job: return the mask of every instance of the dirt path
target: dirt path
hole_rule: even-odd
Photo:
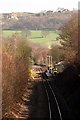
[[[32,118],[48,118],[49,117],[48,114],[48,107],[46,94],[44,88],[42,81],[43,80],[35,80],[37,81],[33,81],[35,82],[33,87],[32,94],[30,97],[30,112],[29,117]]]

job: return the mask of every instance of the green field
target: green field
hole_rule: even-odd
[[[15,33],[17,33],[15,32],[21,33],[21,31],[14,31],[8,30],[4,30],[3,32],[2,30],[2,35],[5,37],[7,37],[11,36]]]
[[[48,35],[46,37],[42,37],[42,31],[38,30],[32,30],[30,31],[31,35],[30,34],[29,39],[32,43],[36,43],[48,45],[53,44],[51,43],[58,44],[59,41],[56,40],[56,37],[58,37],[58,32],[53,31],[49,31]],[[12,31],[6,30],[8,31],[3,31],[3,36],[7,37],[10,36],[11,36],[16,32],[20,34],[21,34],[22,31]]]

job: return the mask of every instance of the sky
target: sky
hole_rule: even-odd
[[[78,3],[80,0],[0,0],[0,13],[4,13],[17,12],[34,12],[35,13],[40,12],[44,10],[47,10],[45,11],[50,10],[54,10],[54,12],[57,8],[61,7],[62,8],[66,8],[70,10],[74,9],[72,8],[78,9]]]

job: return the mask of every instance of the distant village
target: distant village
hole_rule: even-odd
[[[71,12],[67,9],[61,8],[59,8],[55,11],[49,10],[48,11],[44,10],[38,13],[34,13],[26,12],[16,12],[8,13],[4,13],[2,14],[2,18],[7,19],[16,18],[14,19],[23,18],[25,16],[26,17],[28,15],[38,16],[51,15],[57,12],[60,13],[66,13]],[[1,15],[0,14],[0,16],[1,16]]]

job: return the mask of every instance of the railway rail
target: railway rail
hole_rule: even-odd
[[[53,80],[55,78],[52,79],[48,78],[47,80],[46,76],[42,77],[44,78],[43,81],[44,89],[45,89],[48,101],[49,116],[49,119],[52,120],[70,120],[68,119],[75,120],[75,118],[76,120],[75,115],[71,109],[70,109],[62,95],[61,95],[59,91],[56,87]]]
[[[49,116],[48,120],[70,120],[68,119],[72,120],[76,120],[70,110],[70,108],[69,110],[64,99],[63,98],[58,92],[55,86],[55,84],[54,86],[51,82],[51,80],[49,77],[48,80],[44,74],[43,73],[41,77],[41,81],[42,87],[44,84],[43,90],[44,88],[47,96],[48,104],[48,109],[47,113],[49,113],[48,117]],[[27,105],[28,102],[28,106],[29,104],[28,100],[29,102],[28,94],[25,93],[22,97],[23,104],[17,104],[17,106],[12,110],[11,114],[16,118],[18,118],[23,119],[23,120],[28,118],[29,117],[29,113]],[[32,90],[31,85],[31,83],[35,81],[29,81],[28,86],[29,84],[28,89],[28,91],[26,91],[30,93],[30,87]],[[26,104],[24,104],[25,102]],[[45,79],[42,79],[43,78]],[[44,103],[44,100],[43,101]]]
[[[61,111],[59,106],[58,101],[54,92],[49,82],[49,79],[44,79],[43,82],[46,93],[48,101],[49,112],[49,116],[50,120],[63,120],[62,117]]]

